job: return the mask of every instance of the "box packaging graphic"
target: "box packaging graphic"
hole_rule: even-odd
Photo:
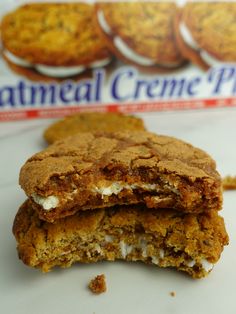
[[[213,107],[236,106],[236,2],[202,1],[77,1],[70,2],[42,1],[2,0],[0,4],[1,31],[0,84],[0,121],[37,118],[59,117],[79,111],[110,111],[133,112],[206,108]]]

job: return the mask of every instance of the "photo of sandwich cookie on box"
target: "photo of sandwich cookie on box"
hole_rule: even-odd
[[[28,198],[20,208],[14,220],[13,230],[16,240],[19,257],[26,265],[40,269],[46,272],[56,266],[68,267],[76,262],[91,263],[103,260],[112,261],[117,260],[140,261],[161,267],[171,267],[187,273],[194,278],[201,278],[207,275],[218,261],[225,246],[229,242],[223,219],[218,213],[222,206],[222,193],[221,178],[217,171],[215,162],[207,153],[187,143],[172,137],[158,135],[145,131],[124,131],[111,133],[81,133],[54,143],[46,149],[29,158],[21,169],[20,176],[20,184]]]
[[[234,63],[236,60],[236,36],[235,38],[236,30],[236,2],[192,2],[186,4],[180,11],[179,17],[177,16],[175,24],[177,42],[180,50],[184,57],[200,67],[204,70],[207,70],[211,67],[218,66],[224,63]]]
[[[187,62],[180,52],[176,44],[174,29],[174,19],[177,12],[177,8],[174,2],[145,2],[100,2],[96,3],[96,15],[98,27],[101,35],[109,48],[116,57],[127,64],[133,65],[144,71],[159,72],[169,72],[181,67]]]
[[[3,46],[3,57],[13,71],[32,80],[59,80],[80,77],[87,71],[100,67],[104,67],[110,63],[112,58],[97,30],[94,21],[94,5],[83,3],[31,3],[20,7],[19,8],[3,17],[1,24],[1,35]]]

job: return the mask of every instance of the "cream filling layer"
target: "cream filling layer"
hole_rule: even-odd
[[[124,57],[142,66],[152,66],[156,65],[156,61],[149,58],[143,56],[137,53],[133,50],[118,36],[114,36],[113,41],[113,42],[115,46]],[[98,20],[99,24],[104,32],[108,35],[110,36],[114,35],[111,28],[107,22],[105,18],[104,13],[100,10],[98,10],[97,15]],[[169,64],[163,64],[165,66],[170,67],[174,67],[177,65]]]
[[[90,63],[89,67],[92,68],[94,68],[103,67],[107,65],[111,62],[111,58],[108,58],[101,60],[93,62],[94,63]]]
[[[185,43],[193,49],[195,50],[199,50],[199,46],[195,40],[193,38],[189,30],[184,22],[181,22],[179,28],[180,26],[180,32],[183,39]]]
[[[108,23],[107,22],[105,18],[104,14],[102,10],[98,10],[97,15],[98,20],[99,24],[104,32],[108,35],[112,35],[112,30]]]
[[[127,45],[120,37],[116,36],[113,41],[115,46],[119,51],[124,56],[128,59],[131,60],[140,65],[147,66],[151,66],[156,64],[157,63],[153,60],[142,56],[138,54]]]
[[[34,67],[38,72],[44,75],[57,78],[61,78],[65,77],[72,76],[79,74],[85,71],[86,68],[83,66],[57,67],[52,66],[48,66],[36,64]]]
[[[125,258],[134,250],[139,249],[141,249],[141,253],[144,258],[148,257],[148,244],[145,239],[140,238],[139,245],[131,245],[121,240],[119,244],[120,248],[120,252],[122,257]],[[164,249],[160,249],[158,253],[159,257],[155,256],[151,256],[152,263],[158,265],[160,261],[164,259],[165,255]],[[214,266],[214,264],[209,262],[205,259],[202,259],[199,263],[206,272],[208,272],[212,270]],[[196,260],[191,260],[191,261],[187,263],[187,266],[191,268],[196,264]],[[111,241],[108,242],[111,243]]]
[[[101,186],[99,187],[95,186],[92,191],[101,195],[102,195],[102,199],[105,196],[110,196],[113,194],[118,195],[121,191],[125,189],[132,190],[139,189],[139,188],[143,189],[147,191],[151,191],[158,190],[158,185],[156,184],[149,184],[145,183],[141,184],[131,184],[131,185],[123,183],[124,182],[113,182],[113,183],[107,186]]]
[[[23,66],[21,67],[31,68],[33,66],[32,63],[29,62],[23,59],[16,56],[9,51],[5,49],[3,52],[4,56],[11,62],[16,65]]]
[[[44,210],[50,210],[57,207],[59,203],[59,199],[55,196],[42,197],[36,194],[32,194],[32,199],[33,197],[34,202],[43,207]]]
[[[200,262],[201,265],[203,269],[207,272],[211,271],[213,269],[214,265],[214,264],[209,262],[205,259],[202,259]],[[193,268],[196,263],[196,261],[194,260],[192,260],[188,262],[187,265],[187,266]]]
[[[42,74],[50,77],[61,78],[77,75],[83,72],[88,68],[93,68],[102,67],[108,64],[111,60],[111,58],[107,58],[90,63],[88,66],[67,66],[61,67],[63,66],[48,66],[41,64],[34,64],[16,56],[7,50],[5,49],[3,53],[6,58],[11,62],[16,65],[18,65],[27,68],[33,68],[38,72]]]
[[[188,28],[184,22],[181,22],[179,27],[181,35],[186,45],[187,45],[191,48],[199,53],[201,57],[208,65],[212,67],[217,66],[222,64],[223,62],[219,60],[204,50],[200,48],[200,47],[191,34],[191,33]]]
[[[146,191],[154,191],[158,192],[159,190],[159,185],[155,184],[146,183],[132,184],[127,184],[124,182],[120,182],[116,181],[118,182],[113,182],[108,185],[104,186],[94,186],[91,190],[91,192],[96,194],[100,194],[103,199],[105,196],[118,195],[121,191],[125,189],[130,191],[138,189],[142,189]],[[35,193],[31,195],[35,203],[36,203],[43,207],[44,210],[50,210],[57,207],[59,205],[60,201],[60,200],[57,196],[53,195],[46,197],[40,196]],[[73,195],[77,193],[79,191],[76,189],[72,192],[68,193],[64,193],[63,198],[63,202],[68,200],[72,200],[73,199]],[[170,191],[178,195],[179,193],[177,189],[175,188],[168,187]]]
[[[136,245],[128,244],[124,241],[120,241],[119,243],[121,256],[124,258],[126,258],[132,251],[137,249],[142,251],[141,252],[142,257],[147,258],[148,256],[148,244],[145,239],[141,238],[139,240],[139,244]],[[157,265],[158,265],[159,261],[159,260],[164,258],[164,250],[162,249],[160,249],[158,253],[159,257],[155,256],[151,256],[152,260],[153,263]],[[111,243],[110,241],[109,243]]]
[[[214,264],[209,262],[205,259],[202,259],[201,262],[201,264],[203,268],[206,272],[208,272],[212,270],[214,266]]]

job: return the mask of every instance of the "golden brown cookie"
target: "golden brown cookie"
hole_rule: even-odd
[[[33,69],[46,76],[59,78],[76,76],[89,68],[93,68],[106,65],[110,62],[111,56],[99,34],[96,29],[94,21],[94,6],[83,3],[32,3],[20,7],[3,18],[1,25],[1,32],[4,49],[4,55],[10,62],[27,69]]]
[[[79,210],[83,210],[107,207],[119,204],[129,204],[144,203],[150,208],[173,208],[185,212],[193,212],[206,211],[211,209],[220,210],[222,203],[222,192],[221,179],[216,169],[215,163],[209,155],[203,151],[175,138],[153,134],[145,131],[135,132],[124,132],[113,133],[82,133],[54,143],[46,149],[30,158],[21,169],[20,176],[20,184],[38,212],[41,218],[50,221],[73,214]]]
[[[72,216],[58,220],[53,224],[39,220],[37,213],[32,209],[30,201],[26,201],[19,210],[14,221],[13,231],[18,243],[17,247],[20,259],[27,265],[39,268],[46,273],[55,266],[67,267],[76,262],[89,263],[104,260],[112,261],[119,259],[130,261],[140,261],[162,267],[172,267],[185,272],[195,278],[205,277],[211,270],[220,257],[223,247],[228,244],[228,236],[226,232],[223,219],[214,210],[207,213],[195,214],[185,214],[171,210],[148,210],[142,206],[121,206],[120,208],[100,209],[93,211],[79,212]]]
[[[156,71],[169,71],[177,68],[184,64],[185,61],[177,47],[174,32],[174,19],[177,9],[174,2],[150,2],[145,1],[141,2],[115,2],[111,3],[105,2],[96,4],[96,10],[97,24],[103,37],[111,51],[120,59],[128,63],[137,66],[142,69]]]
[[[96,131],[112,132],[121,130],[140,131],[144,131],[145,127],[142,119],[137,117],[125,115],[121,113],[98,113],[94,112],[92,113],[78,113],[67,117],[53,124],[46,129],[44,133],[44,137],[48,143],[53,143],[58,140],[83,132],[98,132]]]
[[[200,2],[194,3],[192,2],[187,4],[182,10],[175,28],[177,33],[176,35],[179,48],[184,56],[205,70],[213,66],[218,65],[222,62],[236,62],[236,53],[235,49],[236,43],[236,3],[232,2],[205,2]]]

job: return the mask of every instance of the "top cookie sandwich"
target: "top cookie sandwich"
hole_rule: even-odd
[[[98,26],[111,51],[120,59],[144,69],[163,70],[170,70],[178,67],[183,64],[184,60],[177,47],[175,42],[174,27],[173,22],[177,9],[175,4],[170,2],[166,3],[160,2],[148,2],[130,2],[100,3],[96,5],[96,13]]]
[[[204,152],[182,141],[171,137],[156,135],[145,131],[135,132],[125,132],[113,133],[82,133],[54,143],[45,150],[31,157],[21,169],[20,178],[20,184],[28,196],[32,201],[34,209],[38,211],[41,219],[50,221],[73,214],[77,211],[91,209],[109,207],[115,205],[144,203],[150,208],[172,208],[180,211],[197,213],[211,209],[220,210],[222,202],[221,178],[216,170],[215,162]]]
[[[207,69],[210,67],[218,65],[222,62],[236,62],[236,49],[235,51],[236,43],[236,3],[230,2],[198,2],[196,3],[189,3],[182,9],[176,29],[177,31],[177,41],[180,49],[183,55],[194,63],[200,65],[203,69]]]
[[[53,77],[68,77],[76,75],[87,69],[107,65],[110,61],[110,55],[98,33],[93,19],[94,13],[94,6],[83,3],[31,3],[23,6],[5,16],[2,21],[1,26],[1,32],[4,49],[3,53],[5,58],[10,62],[24,68],[33,68],[42,74]]]

